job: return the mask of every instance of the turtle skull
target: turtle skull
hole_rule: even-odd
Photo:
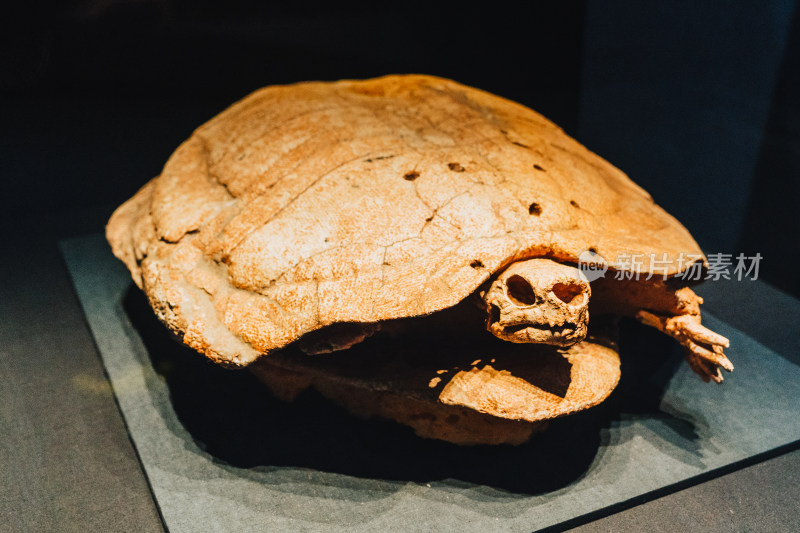
[[[590,289],[588,282],[579,269],[548,259],[537,258],[513,263],[496,278],[482,297],[488,313],[487,329],[498,338],[515,343],[542,343],[563,346],[570,346],[584,339],[587,332]]]

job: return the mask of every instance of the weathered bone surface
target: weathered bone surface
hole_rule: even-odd
[[[563,346],[570,346],[585,339],[588,323],[588,305],[591,292],[589,284],[579,269],[547,259],[531,259],[516,262],[506,268],[492,284],[483,297],[487,307],[488,320],[487,327],[490,332],[501,339],[517,343],[542,343]]]
[[[453,81],[411,74],[360,81],[318,82],[261,88],[197,129],[171,156],[161,173],[115,211],[106,229],[114,253],[127,265],[136,284],[144,290],[158,318],[188,345],[220,364],[243,368],[298,341],[312,354],[358,346],[384,321],[430,315],[452,307],[494,280],[486,295],[490,331],[506,340],[570,345],[586,335],[588,287],[573,280],[552,282],[558,275],[566,278],[582,252],[590,249],[608,260],[635,255],[641,260],[637,275],[674,277],[692,266],[687,257],[706,262],[690,233],[620,171],[581,145],[544,117],[521,105]],[[636,283],[599,292],[605,310],[634,316],[674,337],[687,348],[689,364],[705,379],[720,381],[719,368],[733,368],[721,352],[726,343],[700,325],[699,298],[678,283]],[[481,379],[460,380],[466,398],[481,386]],[[348,324],[329,338],[313,337],[313,333],[338,324]],[[542,304],[527,307],[523,280]],[[564,268],[534,268],[528,260],[547,260]]]

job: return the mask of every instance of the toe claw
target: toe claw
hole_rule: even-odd
[[[694,340],[687,337],[683,343],[686,348],[698,357],[718,367],[722,368],[729,372],[733,371],[734,367],[728,358],[723,353],[721,347],[714,346],[711,350],[694,342]]]
[[[720,371],[720,368],[713,363],[698,356],[687,349],[686,354],[686,360],[692,370],[705,382],[713,381],[718,384],[722,383],[724,379]]]
[[[700,323],[688,320],[684,320],[682,323],[683,332],[694,340],[713,346],[718,346],[722,348],[727,348],[731,345],[729,339],[708,329]]]
[[[700,323],[700,316],[691,314],[675,316],[664,316],[642,310],[637,314],[637,318],[644,324],[654,327],[678,340],[685,348],[687,361],[692,369],[696,373],[705,381],[712,380],[720,384],[723,380],[720,368],[730,372],[734,370],[733,363],[723,354],[723,349],[729,347],[730,343],[727,338],[708,329]]]

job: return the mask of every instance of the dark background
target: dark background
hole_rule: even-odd
[[[160,170],[170,153],[193,129],[236,100],[264,85],[319,79],[360,78],[396,72],[419,72],[449,77],[519,101],[543,113],[627,173],[688,227],[707,253],[762,253],[761,278],[800,298],[800,288],[793,266],[800,250],[800,14],[793,0],[643,2],[636,0],[531,1],[524,7],[485,2],[478,7],[441,7],[430,2],[407,2],[363,8],[334,2],[294,2],[279,6],[247,0],[83,0],[55,2],[17,2],[0,10],[0,226],[3,232],[0,282],[0,528],[4,531],[160,531],[159,518],[55,242],[63,236],[99,231],[112,210]],[[795,512],[800,475],[800,451],[792,451],[583,526],[587,530],[675,531],[677,522],[698,531],[783,530],[800,519]],[[760,339],[788,338],[780,293],[735,283],[713,285],[707,307],[744,331],[755,320]],[[775,301],[774,309],[752,318],[740,302]]]
[[[788,291],[799,293],[787,259],[798,252],[798,223],[792,207],[800,196],[799,161],[800,30],[793,0],[754,2],[673,2],[653,4],[630,1],[531,2],[527,7],[493,6],[447,8],[412,2],[365,9],[328,2],[296,2],[279,5],[243,0],[225,2],[166,0],[84,0],[75,2],[18,3],[2,21],[0,68],[2,157],[0,161],[6,204],[2,217],[11,221],[41,213],[92,206],[119,204],[158,171],[172,150],[198,125],[234,101],[263,85],[314,79],[360,78],[395,72],[420,72],[447,76],[522,102],[540,111],[629,174],[690,229],[707,252],[762,252],[762,276]]]
[[[589,147],[623,169],[691,230],[706,252],[762,253],[761,276],[787,291],[799,294],[791,259],[797,255],[799,226],[793,209],[800,196],[800,21],[792,0],[753,2],[666,2],[606,1],[532,2],[526,7],[495,5],[440,7],[422,1],[364,8],[332,2],[295,2],[279,5],[247,0],[224,2],[169,0],[85,0],[53,3],[17,3],[0,24],[0,92],[0,174],[3,180],[5,228],[39,214],[119,204],[159,170],[170,153],[194,128],[237,99],[264,85],[315,79],[361,78],[396,72],[422,72],[448,77],[515,99],[545,114]]]

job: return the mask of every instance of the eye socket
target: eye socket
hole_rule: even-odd
[[[574,301],[578,296],[581,296],[583,291],[581,285],[558,283],[553,286],[552,292],[561,300],[568,304],[578,303]]]
[[[518,275],[511,275],[506,281],[507,296],[512,300],[513,303],[523,306],[533,305],[536,301],[535,293],[531,285],[522,277]]]

